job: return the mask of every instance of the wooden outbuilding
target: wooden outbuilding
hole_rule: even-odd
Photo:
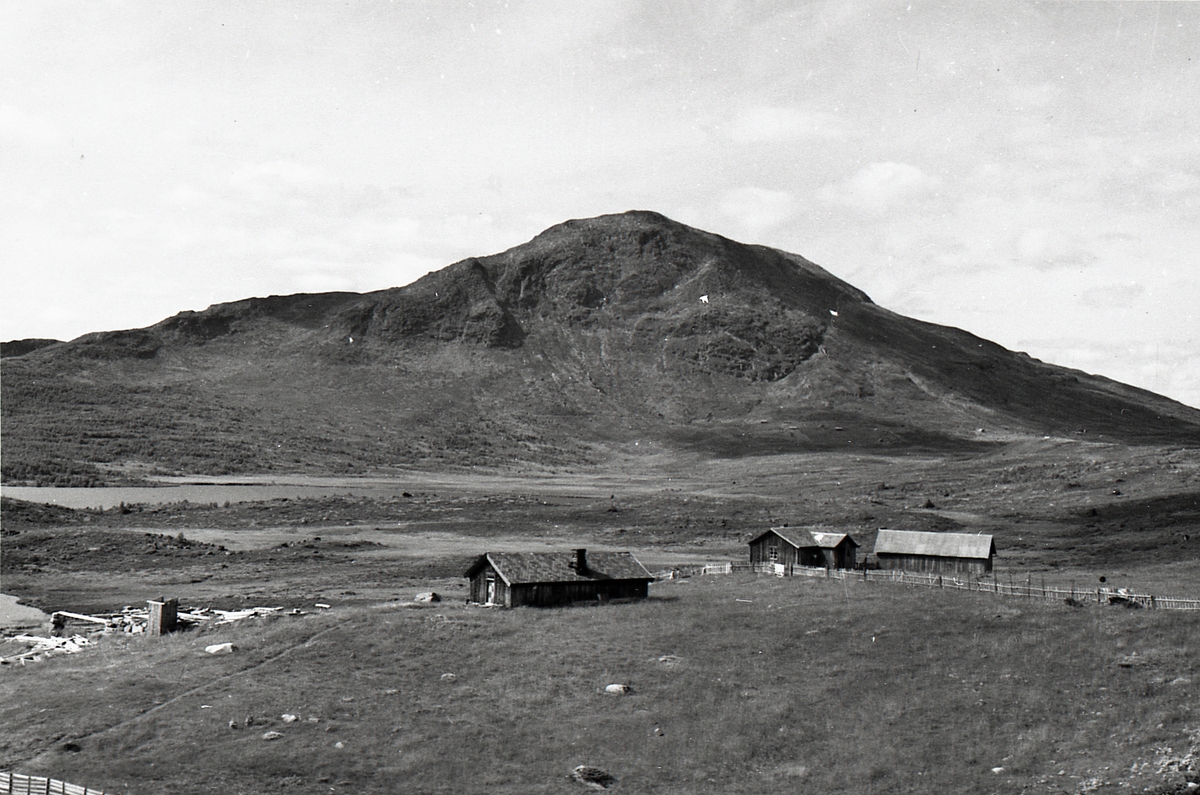
[[[529,606],[553,606],[581,602],[601,602],[613,599],[645,599],[648,595],[648,585],[654,578],[630,552],[588,552],[585,548],[569,551],[537,553],[484,553],[463,575],[471,580],[468,602],[506,607]]]
[[[787,566],[792,565],[819,567],[825,566],[825,557],[819,545],[810,532],[802,528],[774,527],[749,542],[750,564],[775,564]]]
[[[849,534],[843,533],[809,531],[812,537],[818,545],[824,558],[823,564],[826,568],[841,569],[852,569],[856,566],[857,549],[859,545]]]
[[[996,550],[992,535],[909,531],[880,529],[876,539],[874,552],[880,568],[950,574],[981,575],[991,573]]]

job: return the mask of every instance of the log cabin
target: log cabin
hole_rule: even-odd
[[[528,606],[554,606],[580,602],[604,602],[615,599],[645,599],[648,595],[648,585],[654,578],[630,552],[588,552],[585,548],[571,551],[528,553],[484,552],[464,574],[470,581],[469,603],[507,607]]]

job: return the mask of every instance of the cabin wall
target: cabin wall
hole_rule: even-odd
[[[484,566],[470,579],[469,596],[469,601],[473,603],[484,604],[488,602],[487,593],[489,576],[494,577],[495,589],[493,604],[509,606],[510,590],[504,581],[490,564]]]
[[[833,548],[823,548],[821,552],[823,556],[823,565],[829,568],[838,569],[853,569],[855,565],[855,548],[847,544],[843,544]]]
[[[795,565],[815,567],[822,567],[826,565],[825,559],[819,548],[797,548],[777,537],[767,537],[750,544],[750,564],[766,564],[775,563],[785,565]],[[777,546],[777,557],[773,562],[770,557],[769,546]]]
[[[576,602],[594,602],[599,600],[620,599],[643,599],[648,597],[648,580],[588,580],[552,583],[518,584],[511,589],[511,601],[505,606],[535,606],[544,607],[569,604]]]
[[[992,571],[992,558],[982,559],[893,554],[889,553],[877,553],[876,558],[880,569],[893,569],[943,574],[955,574],[981,576]]]

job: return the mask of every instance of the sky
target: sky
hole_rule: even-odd
[[[802,254],[900,314],[960,328],[1041,359],[1134,384],[1200,408],[1200,2],[813,2],[694,0],[270,2],[0,1],[0,339],[76,337],[87,332],[148,326],[180,311],[256,296],[332,290],[366,291],[402,285],[460,259],[503,251],[564,220],[643,208],[724,236]]]

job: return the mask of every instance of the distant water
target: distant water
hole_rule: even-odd
[[[283,498],[291,499],[336,496],[366,496],[377,497],[400,496],[406,487],[398,484],[381,484],[353,486],[257,484],[253,485],[189,484],[157,487],[16,487],[4,486],[0,491],[4,496],[36,503],[51,504],[74,509],[106,509],[125,504],[161,505],[185,502],[196,504],[216,504],[261,501]]]
[[[18,597],[4,594],[0,594],[0,629],[14,629],[39,627],[49,623],[51,617],[36,608],[18,604]]]

